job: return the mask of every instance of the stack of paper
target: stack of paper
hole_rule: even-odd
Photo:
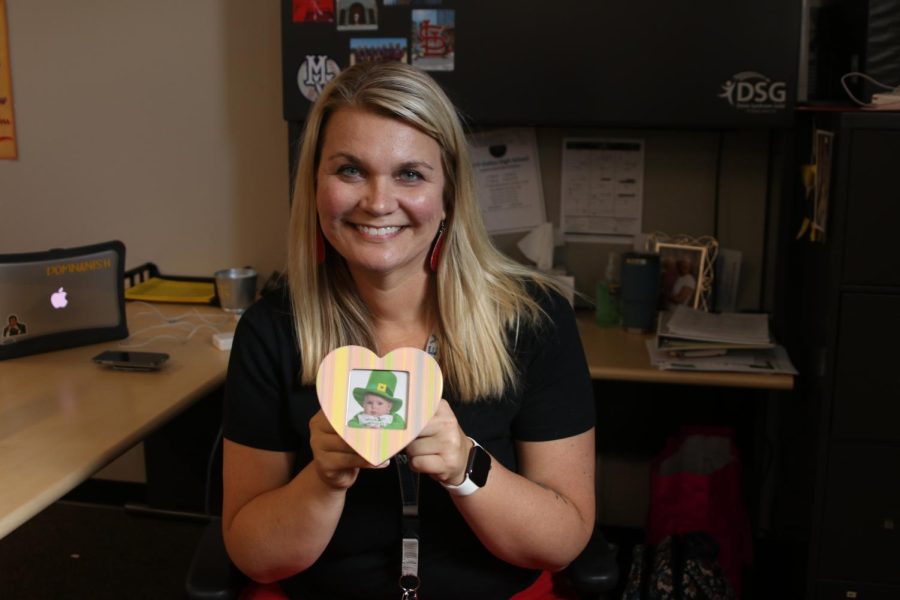
[[[769,331],[768,318],[767,314],[721,313],[711,313],[678,305],[673,312],[660,312],[657,332],[656,345],[659,350],[674,353],[701,353],[715,351],[720,354],[730,350],[771,348],[775,346]]]
[[[775,344],[769,330],[768,316],[764,314],[722,313],[717,314],[679,306],[673,312],[660,312],[656,339],[647,341],[651,364],[661,369],[797,374],[784,348]]]
[[[647,340],[647,347],[651,364],[661,370],[705,371],[782,374],[797,375],[797,373],[785,349],[777,345],[771,348],[748,350],[729,350],[723,354],[719,355],[682,356],[678,357],[656,348],[652,340]]]

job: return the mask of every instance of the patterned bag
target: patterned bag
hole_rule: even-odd
[[[683,427],[678,434],[669,438],[665,448],[652,462],[650,477],[650,503],[646,533],[647,544],[658,545],[668,536],[700,531],[706,532],[717,543],[717,561],[736,593],[740,597],[743,569],[752,562],[752,536],[750,523],[744,503],[741,482],[741,466],[734,432],[731,428],[713,427]]]
[[[718,548],[714,540],[702,531],[665,537],[657,546],[636,545],[633,551],[633,558],[628,582],[621,600],[735,600],[735,594],[728,580],[724,575],[717,560]]]

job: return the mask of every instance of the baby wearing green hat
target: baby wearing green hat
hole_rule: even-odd
[[[405,420],[396,412],[401,408],[403,401],[393,396],[397,383],[397,376],[391,371],[376,370],[371,372],[366,388],[355,388],[352,392],[353,397],[363,410],[351,418],[347,423],[348,427],[363,428],[406,429]]]

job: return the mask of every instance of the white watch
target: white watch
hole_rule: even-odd
[[[460,496],[467,496],[472,494],[482,488],[486,483],[489,472],[491,468],[491,456],[474,439],[468,438],[472,441],[473,445],[469,452],[464,481],[458,485],[442,484],[450,494]]]

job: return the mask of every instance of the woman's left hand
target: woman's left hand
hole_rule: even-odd
[[[417,438],[406,447],[406,453],[410,460],[412,471],[428,475],[439,482],[458,486],[464,480],[469,451],[472,446],[472,442],[461,429],[449,404],[442,399],[434,416],[419,434]]]

